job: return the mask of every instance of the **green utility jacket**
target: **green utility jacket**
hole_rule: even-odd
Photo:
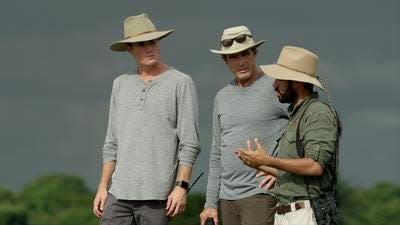
[[[329,107],[322,102],[318,100],[318,93],[314,92],[301,103],[295,107],[293,105],[289,106],[288,111],[290,115],[288,126],[278,141],[277,152],[277,157],[282,158],[294,159],[299,158],[296,148],[296,130],[302,114],[308,104],[311,103],[301,120],[300,127],[300,139],[303,145],[305,153],[305,157],[313,159],[320,164],[324,171],[322,175],[313,177],[307,176],[307,181],[310,193],[308,194],[304,176],[288,173],[284,171],[278,171],[277,183],[275,190],[279,203],[285,205],[291,202],[303,199],[307,199],[319,196],[324,192],[330,191],[333,174],[332,168],[334,163],[332,159],[336,151],[336,142],[338,138],[337,132],[338,132],[335,116]]]

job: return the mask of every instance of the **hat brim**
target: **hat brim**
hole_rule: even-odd
[[[321,84],[316,78],[301,72],[295,71],[285,67],[275,64],[271,64],[273,65],[264,65],[260,66],[261,70],[267,75],[273,78],[281,80],[290,80],[304,82],[313,84],[317,86],[322,89],[324,89]]]
[[[242,46],[239,48],[223,50],[218,50],[210,49],[210,51],[217,54],[226,55],[238,53],[251,48],[256,48],[258,47],[266,41],[264,40],[262,40],[260,41],[250,45]]]
[[[116,42],[115,42],[110,45],[110,49],[114,51],[122,52],[123,51],[127,51],[128,48],[127,43],[135,43],[139,42],[148,41],[156,39],[161,39],[166,37],[171,34],[174,30],[170,30],[166,31],[158,31],[154,32],[146,33],[133,37],[129,38]]]

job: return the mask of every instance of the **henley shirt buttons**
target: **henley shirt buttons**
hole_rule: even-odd
[[[145,89],[143,89],[142,92],[145,92]]]

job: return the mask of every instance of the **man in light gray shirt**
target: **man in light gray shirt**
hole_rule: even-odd
[[[213,138],[210,156],[208,181],[206,202],[203,211],[200,215],[201,225],[204,225],[207,218],[213,218],[215,224],[218,224],[218,206],[220,206],[223,223],[230,225],[259,225],[274,224],[274,211],[276,204],[276,199],[266,190],[269,186],[265,178],[255,176],[255,171],[247,167],[236,157],[234,150],[239,147],[245,147],[246,140],[257,138],[270,149],[274,148],[277,140],[287,123],[288,115],[286,111],[287,106],[282,104],[277,101],[272,85],[273,80],[265,75],[256,64],[256,57],[257,49],[264,41],[256,42],[248,28],[244,26],[226,28],[222,34],[220,50],[210,50],[214,53],[220,54],[234,76],[234,80],[218,92],[215,98],[213,114]]]
[[[196,91],[192,79],[187,75],[163,63],[160,59],[159,40],[169,35],[174,30],[158,31],[145,13],[137,16],[132,16],[125,19],[124,24],[125,39],[111,44],[111,51],[128,51],[134,58],[138,66],[136,74],[125,74],[118,77],[114,80],[111,97],[108,128],[103,149],[103,169],[97,193],[93,203],[93,213],[101,218],[101,224],[152,225],[163,225],[168,223],[169,218],[173,217],[185,210],[188,185],[193,164],[200,151],[198,129],[198,111]]]

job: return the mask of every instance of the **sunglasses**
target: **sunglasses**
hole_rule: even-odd
[[[238,43],[242,43],[246,41],[247,37],[252,37],[251,35],[243,34],[241,35],[240,35],[234,38],[229,39],[225,39],[221,41],[222,46],[227,47],[228,47],[232,46],[233,42],[234,41]]]

